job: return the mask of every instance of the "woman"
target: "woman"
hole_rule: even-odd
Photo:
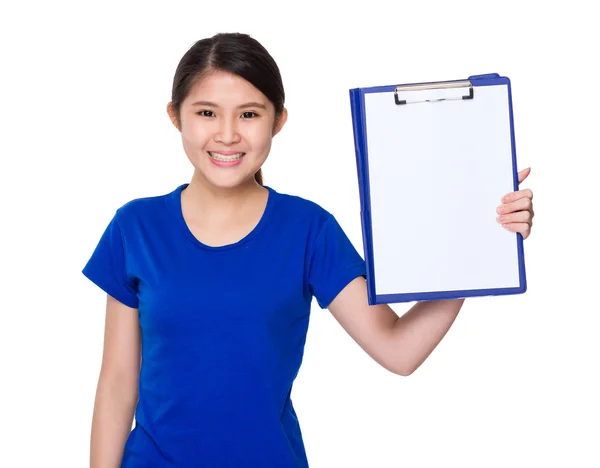
[[[368,306],[364,262],[332,215],[315,203],[262,185],[261,167],[269,154],[272,139],[286,123],[284,91],[278,67],[265,49],[255,40],[244,34],[221,34],[198,42],[183,56],[175,75],[168,115],[181,134],[184,149],[195,170],[191,181],[164,195],[133,200],[118,208],[82,273],[108,293],[104,352],[92,424],[91,467],[155,467],[308,467],[300,427],[289,395],[301,363],[313,296],[321,308],[328,308],[343,327],[372,358],[391,372],[406,376],[419,367],[448,331],[465,300],[419,302],[400,319],[388,305]],[[533,214],[530,190],[512,193],[498,222],[528,238]],[[134,410],[136,425],[130,433]],[[529,174],[523,170],[520,182]]]

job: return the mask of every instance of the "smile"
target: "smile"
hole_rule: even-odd
[[[218,161],[227,162],[231,162],[236,161],[242,158],[242,157],[246,154],[242,152],[229,155],[224,155],[219,153],[213,152],[209,152],[209,155],[214,159]]]

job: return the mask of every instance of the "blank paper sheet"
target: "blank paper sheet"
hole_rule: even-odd
[[[377,295],[429,292],[508,288],[520,287],[517,235],[502,228],[496,219],[502,195],[514,191],[508,87],[504,85],[474,87],[474,99],[415,103],[396,105],[393,92],[365,93],[365,108],[375,287]]]

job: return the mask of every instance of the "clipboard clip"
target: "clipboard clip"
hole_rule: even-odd
[[[449,100],[462,100],[473,99],[474,95],[472,82],[469,80],[456,81],[406,85],[397,86],[394,91],[394,97],[396,105],[403,105],[411,103],[438,102]]]

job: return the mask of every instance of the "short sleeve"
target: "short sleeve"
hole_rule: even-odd
[[[85,276],[108,294],[129,307],[137,308],[139,304],[137,293],[137,283],[134,278],[128,276],[126,269],[126,255],[122,231],[117,218],[118,211],[106,228],[90,258],[82,271]]]
[[[366,277],[366,268],[365,263],[335,218],[331,214],[323,225],[314,244],[309,272],[309,288],[322,309],[327,308],[333,299],[343,290],[346,285],[359,276]]]

